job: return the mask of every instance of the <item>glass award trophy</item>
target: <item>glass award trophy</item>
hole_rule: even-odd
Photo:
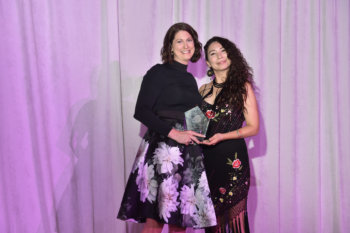
[[[198,106],[195,107],[185,112],[185,117],[187,130],[191,130],[201,134],[206,135],[207,130],[209,123],[209,119],[206,117]],[[205,139],[201,137],[196,137],[201,141]]]

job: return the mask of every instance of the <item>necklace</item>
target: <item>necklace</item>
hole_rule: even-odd
[[[221,83],[217,83],[215,78],[213,81],[213,86],[217,88],[223,88],[225,84],[225,82]]]

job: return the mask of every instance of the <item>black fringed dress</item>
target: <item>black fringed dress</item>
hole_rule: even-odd
[[[250,172],[248,156],[246,144],[244,139],[232,139],[220,142],[214,146],[203,146],[204,162],[216,215],[218,220],[218,226],[206,230],[206,232],[245,233],[249,232],[249,228],[247,212],[247,199],[250,182]],[[201,109],[211,119],[207,133],[207,139],[217,133],[226,133],[241,128],[244,120],[244,116],[242,110],[231,108],[227,105],[217,107],[216,102],[212,105],[204,101],[207,96],[204,96]],[[219,93],[216,99],[220,97]]]

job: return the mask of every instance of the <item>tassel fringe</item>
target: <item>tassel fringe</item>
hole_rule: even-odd
[[[242,211],[241,213],[232,219],[228,222],[221,224],[219,222],[219,225],[214,227],[208,228],[205,229],[205,233],[250,233],[249,226],[248,218],[247,213],[246,211]]]

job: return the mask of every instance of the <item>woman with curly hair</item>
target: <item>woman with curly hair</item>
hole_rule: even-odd
[[[169,28],[165,36],[161,53],[163,64],[158,64],[152,67],[145,75],[142,82],[136,105],[134,117],[148,127],[147,131],[139,148],[124,194],[118,215],[118,219],[145,223],[142,233],[150,232],[154,233],[161,232],[164,224],[169,224],[169,232],[185,232],[185,227],[203,228],[216,225],[216,219],[203,162],[203,155],[197,137],[205,137],[193,131],[184,130],[184,112],[201,104],[202,99],[199,93],[195,79],[187,70],[187,65],[190,61],[195,62],[200,58],[202,46],[198,39],[197,32],[189,25],[185,23],[176,23]]]
[[[210,120],[207,136],[203,143],[204,162],[216,215],[218,225],[215,227],[207,228],[205,232],[224,232],[245,233],[249,232],[249,228],[247,212],[247,199],[250,182],[250,173],[247,149],[244,138],[258,134],[259,125],[258,107],[253,88],[252,71],[236,45],[227,39],[219,37],[213,37],[204,45],[206,61],[209,68],[208,75],[214,77],[213,81],[202,86],[200,90],[203,99],[202,104],[202,109]]]

